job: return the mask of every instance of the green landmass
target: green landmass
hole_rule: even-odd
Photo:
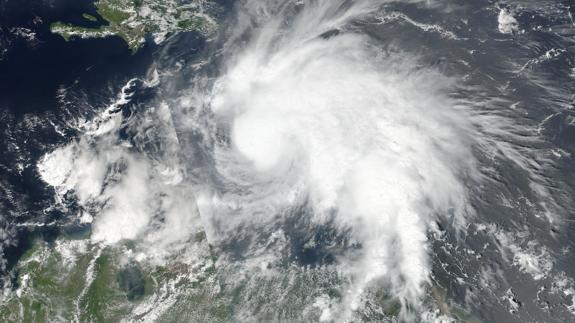
[[[99,20],[95,17],[89,14],[85,13],[82,16],[88,20],[96,22],[94,21],[98,21]]]
[[[146,35],[152,34],[159,43],[166,34],[180,31],[196,31],[204,34],[208,34],[215,30],[216,25],[209,12],[211,5],[206,5],[206,1],[192,0],[101,0],[95,3],[98,15],[107,23],[96,28],[85,27],[61,22],[53,22],[50,27],[52,32],[61,35],[67,42],[75,37],[84,38],[100,38],[112,36],[117,36],[122,38],[134,53],[144,44]],[[94,22],[100,20],[95,16],[85,13],[84,18]]]
[[[54,250],[45,243],[37,244],[30,254],[21,260],[18,270],[19,276],[19,286],[12,296],[0,307],[0,322],[49,322],[56,321],[109,322],[116,321],[128,314],[131,307],[129,302],[125,302],[126,296],[117,286],[114,273],[118,270],[117,264],[110,261],[114,253],[111,249],[98,252],[97,248],[78,241],[72,243],[84,244],[86,250],[74,250],[73,244],[69,252],[74,255],[71,259],[65,254]],[[93,271],[93,279],[87,276]]]
[[[156,322],[231,322],[240,317],[255,317],[258,321],[275,322],[314,322],[320,320],[321,310],[310,305],[322,298],[336,305],[343,301],[342,287],[347,279],[331,267],[306,268],[279,259],[260,269],[255,268],[247,275],[242,275],[243,265],[232,264],[216,266],[217,260],[203,235],[199,234],[189,242],[190,246],[179,255],[194,255],[196,260],[184,261],[177,257],[165,261],[158,265],[153,262],[137,261],[134,257],[139,251],[136,243],[128,241],[119,246],[103,246],[91,243],[89,239],[77,240],[62,238],[52,243],[38,242],[22,258],[17,266],[18,285],[0,306],[0,322],[53,322],[57,321],[110,322],[152,320]],[[361,321],[396,322],[401,310],[401,303],[388,292],[384,285],[375,284],[364,293],[365,307],[355,313],[356,318]],[[440,287],[431,286],[429,301],[433,302],[441,313],[453,317],[462,322],[475,323],[479,321],[446,302],[445,293]]]

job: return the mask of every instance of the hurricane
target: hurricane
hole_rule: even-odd
[[[346,318],[361,305],[361,293],[375,282],[383,284],[406,305],[417,306],[430,272],[427,235],[436,217],[450,218],[455,225],[464,225],[468,210],[466,181],[474,181],[478,171],[472,148],[476,143],[474,120],[470,111],[449,96],[455,82],[432,68],[419,68],[416,57],[391,48],[381,48],[360,32],[361,24],[369,24],[381,1],[315,1],[307,4],[246,2],[244,12],[248,19],[259,19],[251,29],[247,44],[228,44],[223,73],[207,96],[206,105],[214,115],[216,125],[230,141],[214,145],[215,169],[227,186],[238,186],[235,191],[219,190],[211,194],[218,200],[202,206],[209,215],[223,223],[229,218],[235,219],[209,234],[217,241],[238,230],[238,225],[257,226],[278,220],[274,216],[288,217],[303,204],[310,208],[310,225],[326,225],[346,234],[356,247],[349,250],[339,250],[333,261],[339,269],[349,275],[351,281],[341,301],[339,317]]]

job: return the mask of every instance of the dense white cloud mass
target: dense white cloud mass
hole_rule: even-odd
[[[511,12],[507,9],[504,8],[500,10],[498,17],[498,28],[500,32],[506,34],[510,34],[518,31],[518,22]]]

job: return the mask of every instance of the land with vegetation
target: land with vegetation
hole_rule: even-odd
[[[54,22],[50,27],[51,31],[62,36],[66,40],[77,38],[100,38],[112,36],[118,36],[125,40],[132,51],[137,51],[145,41],[145,36],[151,34],[156,42],[161,42],[168,34],[176,32],[195,31],[207,35],[214,31],[216,27],[216,23],[212,16],[215,9],[213,4],[204,0],[100,0],[95,2],[96,14],[84,13],[83,17],[87,23],[100,22],[98,27],[76,25],[64,22]]]

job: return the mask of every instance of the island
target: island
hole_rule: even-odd
[[[83,14],[84,19],[91,22],[103,22],[99,27],[86,27],[57,21],[50,25],[50,30],[54,33],[61,35],[66,41],[76,38],[102,38],[112,36],[118,36],[125,40],[130,49],[135,53],[144,44],[146,35],[151,34],[156,43],[161,43],[168,34],[175,32],[195,31],[207,36],[217,28],[216,23],[212,15],[215,9],[215,4],[204,0],[100,0],[94,3],[99,17],[87,13]]]

